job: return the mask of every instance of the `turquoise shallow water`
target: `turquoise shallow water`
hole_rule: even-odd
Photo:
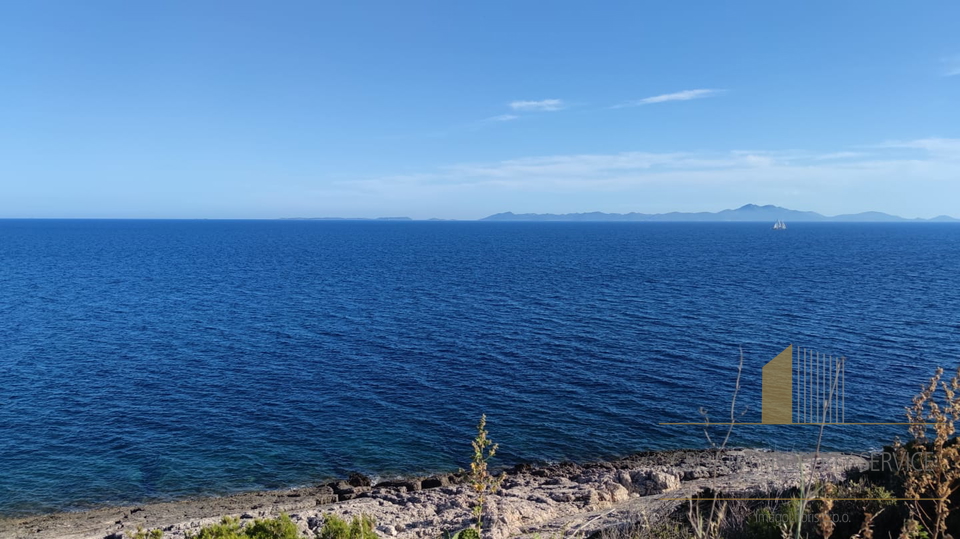
[[[726,414],[741,345],[746,358],[741,403],[750,407],[742,421],[760,420],[760,367],[790,342],[847,357],[847,421],[899,421],[910,397],[937,364],[956,367],[960,354],[960,226],[945,224],[797,224],[779,233],[764,224],[527,223],[236,221],[4,221],[0,226],[0,514],[14,514],[304,484],[356,470],[379,476],[455,468],[467,464],[472,427],[485,411],[503,464],[531,460],[592,459],[649,449],[704,446],[703,433],[695,427],[662,426],[660,422],[698,420],[698,407],[707,407],[716,421]],[[734,432],[733,444],[807,449],[816,439],[809,427],[741,427]],[[827,429],[826,445],[836,449],[865,450],[891,440],[898,427],[842,427]]]

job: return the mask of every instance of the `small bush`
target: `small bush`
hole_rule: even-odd
[[[960,368],[949,381],[942,380],[944,372],[942,368],[938,368],[934,376],[914,399],[912,406],[905,409],[910,425],[909,430],[914,439],[906,444],[896,441],[894,448],[901,462],[922,463],[901,468],[905,490],[905,497],[913,500],[909,504],[911,527],[924,528],[932,539],[942,539],[948,535],[948,530],[956,531],[960,519],[954,511],[956,494],[960,488],[960,447],[955,436],[957,423],[960,419]],[[932,428],[932,438],[928,432],[928,428]],[[905,533],[923,533],[911,531]]]
[[[244,527],[237,518],[224,517],[220,523],[204,527],[195,535],[187,535],[191,539],[297,539],[301,537],[296,526],[285,513],[274,519],[257,519],[251,525]]]
[[[473,527],[468,527],[470,528],[463,529],[452,534],[446,532],[443,534],[441,539],[480,539],[479,532]]]
[[[296,525],[290,519],[287,515],[284,514],[275,519],[256,520],[255,522],[244,530],[244,536],[250,539],[298,539],[300,535]]]
[[[692,539],[692,535],[689,530],[683,527],[680,523],[672,522],[664,522],[656,525],[650,529],[648,537],[660,539]],[[645,536],[641,535],[641,539]]]
[[[348,539],[350,535],[350,527],[348,523],[336,515],[329,515],[325,517],[323,525],[320,531],[316,533],[317,539]]]
[[[669,517],[662,521],[652,523],[644,515],[640,521],[604,528],[586,536],[586,539],[696,539],[688,526]],[[538,534],[533,535],[533,539],[563,539],[570,536],[561,531],[547,538],[543,538]],[[574,539],[584,539],[583,534],[573,534]]]
[[[158,529],[147,531],[142,528],[143,527],[138,527],[137,532],[127,532],[126,536],[130,539],[162,539],[163,535],[162,530]]]
[[[239,539],[242,537],[241,532],[241,525],[238,518],[224,517],[220,523],[204,527],[195,535],[188,534],[187,537],[191,539]]]
[[[476,532],[481,535],[484,510],[488,493],[494,493],[499,489],[503,476],[495,477],[488,471],[488,463],[494,457],[499,446],[489,439],[486,427],[486,417],[484,413],[477,426],[477,437],[471,442],[474,453],[471,462],[471,470],[468,476],[471,487],[476,492],[477,496],[473,509],[473,514],[476,520]]]
[[[746,523],[745,529],[747,536],[753,539],[782,539],[781,529],[777,522],[774,512],[769,507],[763,507],[748,516]]]
[[[378,536],[374,530],[375,522],[373,518],[365,515],[356,516],[348,523],[337,515],[330,514],[325,517],[323,526],[320,531],[316,533],[317,539],[378,539]]]

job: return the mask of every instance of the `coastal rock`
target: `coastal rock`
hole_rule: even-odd
[[[377,527],[376,530],[380,536],[387,536],[392,537],[397,535],[397,531],[395,526],[391,525],[385,525],[387,526],[382,525]]]
[[[332,492],[330,493],[326,493],[318,494],[315,498],[315,505],[324,505],[337,502],[338,500],[338,496]]]
[[[357,487],[372,487],[372,482],[370,478],[360,473],[355,472],[350,474],[347,482],[352,486]]]
[[[631,473],[631,481],[634,486],[634,491],[642,496],[650,496],[673,490],[679,489],[681,484],[680,480],[676,475],[661,471],[654,470],[650,471],[639,471]]]
[[[628,470],[619,470],[616,475],[617,482],[625,488],[629,492],[633,491],[634,487],[633,481],[631,476]]]
[[[429,489],[438,488],[444,486],[444,481],[440,478],[426,478],[421,483],[421,487],[424,489]]]
[[[629,497],[629,491],[622,484],[611,481],[604,484],[604,489],[609,495],[608,500],[613,503],[618,503],[627,500]]]
[[[409,492],[421,490],[421,483],[419,479],[410,479],[412,480],[386,481],[380,482],[375,485],[377,488],[396,489],[405,489],[406,492]]]
[[[421,489],[428,489],[452,486],[459,484],[463,482],[463,477],[459,476],[456,474],[443,474],[426,478],[421,481]]]
[[[373,490],[369,487],[351,487],[347,489],[338,490],[337,495],[338,501],[345,501],[350,500],[367,495]]]
[[[685,470],[683,478],[686,482],[687,481],[706,478],[710,476],[709,472],[706,468],[702,467],[695,467],[697,468]]]
[[[342,492],[351,492],[354,487],[353,485],[346,481],[339,481],[333,482],[327,485],[334,493],[339,494]]]
[[[648,489],[660,493],[680,489],[680,480],[676,475],[658,471],[654,471],[650,473],[648,480]]]
[[[520,534],[554,536],[573,530],[582,537],[622,523],[622,519],[642,513],[653,519],[673,511],[682,499],[708,488],[732,494],[763,489],[782,489],[797,485],[800,477],[840,478],[849,467],[866,468],[867,460],[854,455],[820,454],[820,465],[814,468],[812,456],[744,450],[730,450],[723,453],[707,453],[701,458],[691,452],[643,453],[608,463],[580,465],[567,463],[539,467],[527,466],[505,473],[502,489],[488,497],[485,532],[493,539],[503,539]],[[61,539],[63,529],[71,529],[71,539],[126,539],[122,531],[135,529],[140,523],[145,530],[163,528],[165,539],[181,539],[228,515],[245,519],[273,517],[286,512],[305,535],[320,530],[327,515],[334,514],[348,520],[359,514],[375,518],[377,532],[383,537],[402,539],[426,539],[470,526],[476,493],[455,474],[443,474],[429,478],[379,482],[374,488],[359,476],[321,486],[280,492],[259,492],[222,497],[144,505],[118,532],[115,522],[131,515],[130,508],[107,508],[90,511],[0,521],[0,539],[31,537],[42,539]],[[831,466],[824,466],[823,459],[831,459]]]

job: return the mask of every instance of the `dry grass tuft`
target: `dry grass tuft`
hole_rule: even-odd
[[[898,439],[894,446],[904,481],[905,497],[913,500],[909,504],[910,518],[900,537],[921,534],[921,526],[929,535],[930,539],[947,539],[951,507],[951,499],[960,486],[960,449],[955,438],[956,422],[960,420],[960,368],[949,382],[942,380],[944,371],[939,367],[934,376],[913,401],[913,405],[905,410],[910,424],[909,430],[914,439],[903,445]],[[932,430],[932,436],[928,436],[928,428]]]
[[[482,530],[482,523],[487,494],[495,493],[499,489],[503,476],[495,477],[489,472],[488,463],[495,455],[499,445],[489,439],[486,427],[486,416],[482,415],[477,427],[477,435],[472,444],[474,453],[472,458],[469,479],[471,487],[478,494],[473,510],[473,514],[476,519],[475,527],[479,535]]]

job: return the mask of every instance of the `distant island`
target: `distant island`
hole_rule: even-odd
[[[917,218],[911,219],[885,213],[872,211],[853,214],[845,214],[833,216],[825,216],[817,212],[793,210],[773,205],[747,204],[735,209],[728,209],[717,212],[675,212],[651,214],[633,212],[627,213],[612,213],[596,212],[557,214],[516,213],[510,212],[497,213],[477,220],[483,221],[572,222],[775,222],[779,220],[789,222],[960,222],[960,220],[949,216],[943,215],[928,219]],[[304,217],[282,218],[286,220],[366,221],[459,221],[455,219],[416,219],[400,216],[371,218],[359,217]]]
[[[910,219],[875,211],[831,216],[825,216],[817,212],[793,210],[773,205],[763,205],[748,204],[736,209],[728,209],[717,212],[674,212],[655,214],[649,214],[632,212],[627,214],[597,212],[558,214],[517,214],[510,212],[498,213],[479,220],[484,221],[564,221],[587,222],[773,222],[780,220],[791,222],[960,222],[960,220],[944,215],[929,219]]]

